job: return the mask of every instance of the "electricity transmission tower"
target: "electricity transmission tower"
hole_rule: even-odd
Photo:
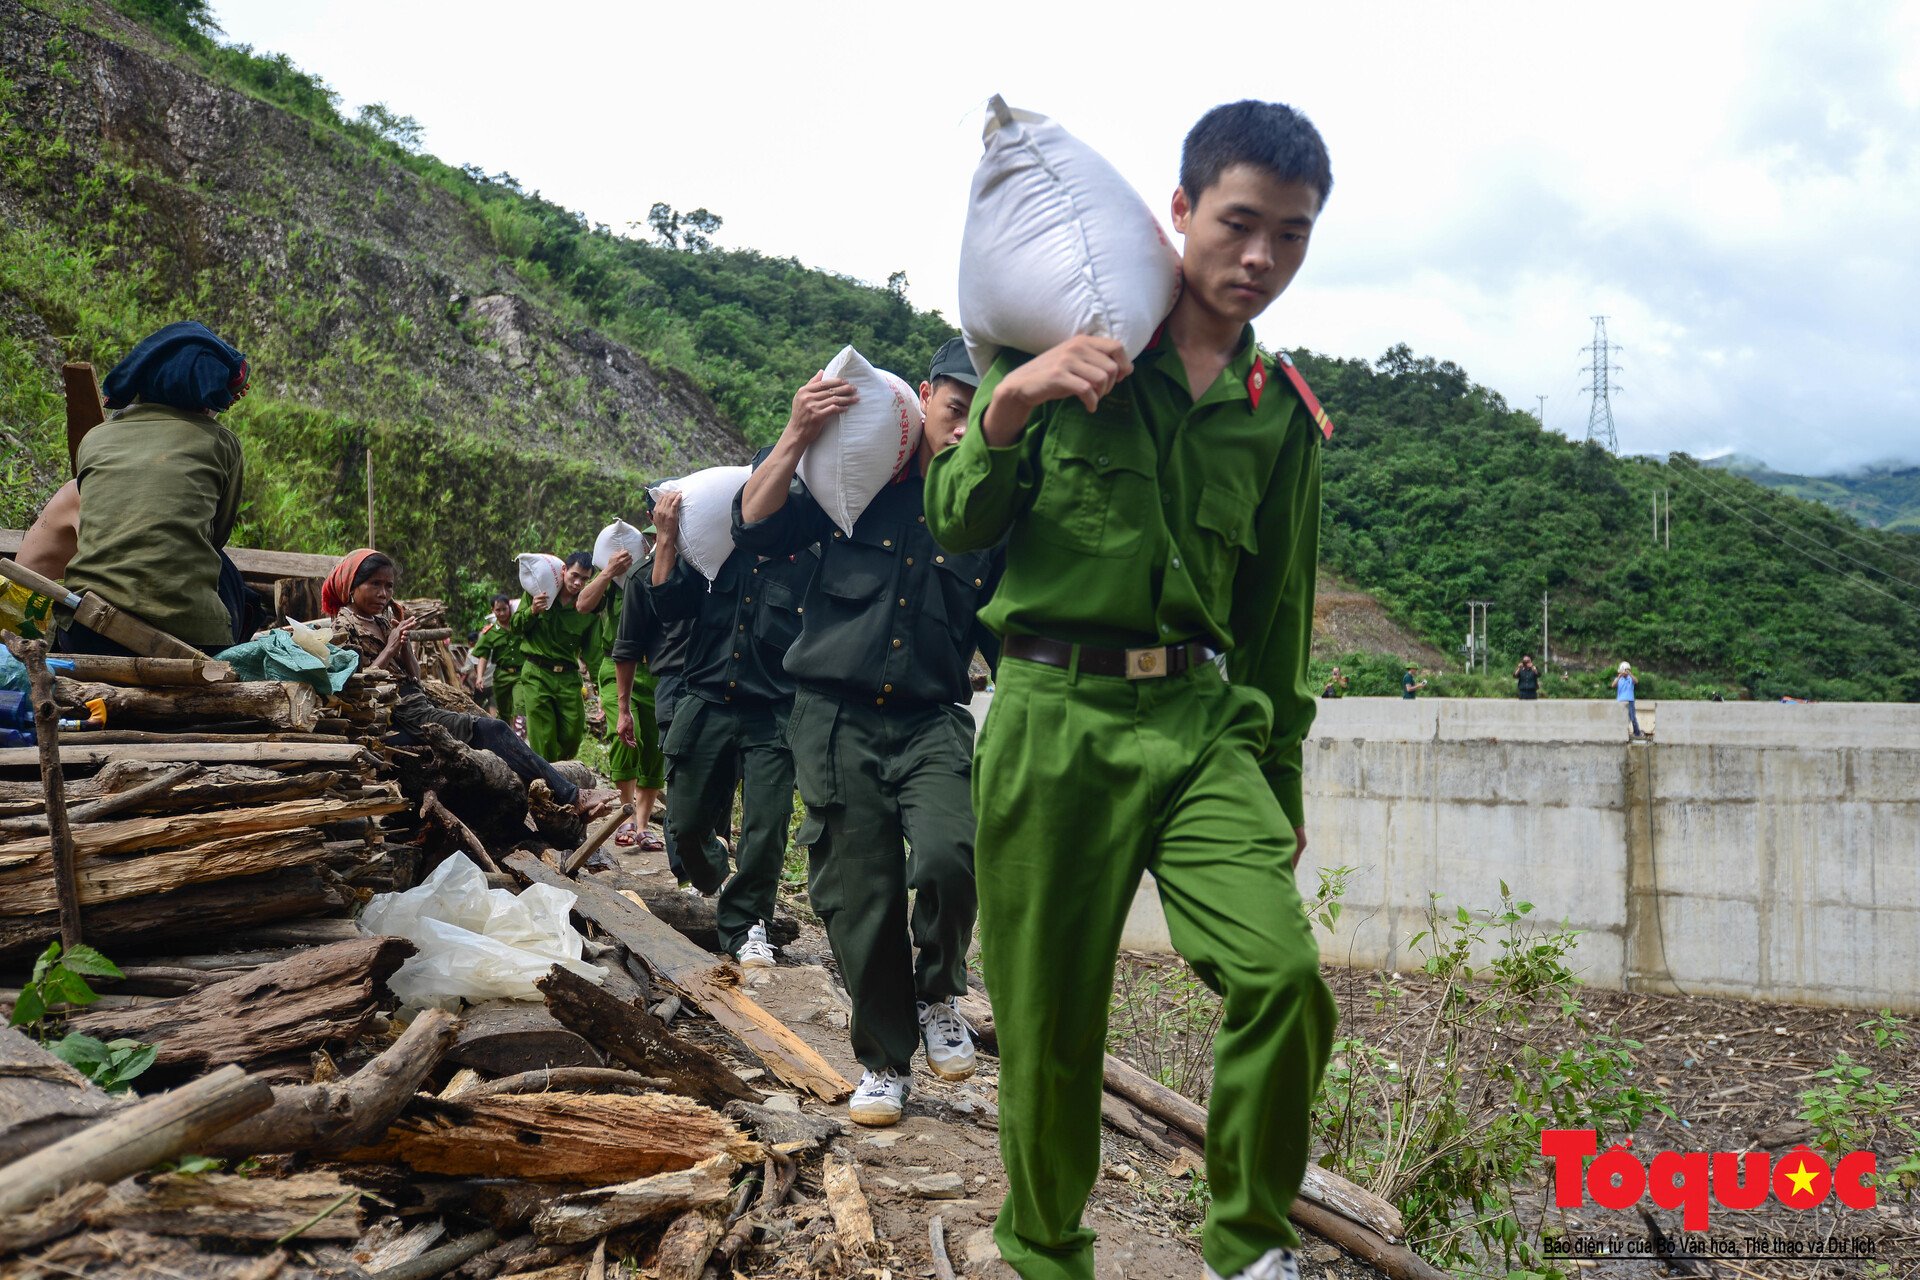
[[[1595,337],[1592,345],[1585,349],[1592,361],[1580,371],[1592,374],[1592,382],[1581,390],[1593,393],[1587,432],[1588,442],[1600,442],[1610,453],[1617,452],[1617,440],[1610,400],[1611,391],[1619,389],[1612,385],[1611,374],[1621,371],[1619,366],[1611,362],[1611,354],[1621,348],[1609,342],[1606,333],[1606,316],[1592,316],[1595,323]]]

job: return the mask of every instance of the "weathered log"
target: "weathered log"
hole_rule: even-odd
[[[1347,1253],[1366,1262],[1390,1280],[1449,1280],[1447,1273],[1440,1271],[1403,1244],[1388,1240],[1370,1228],[1307,1197],[1302,1193],[1293,1203],[1288,1214],[1299,1226],[1324,1238]]]
[[[124,1036],[157,1046],[159,1067],[205,1069],[216,1063],[252,1063],[283,1054],[309,1051],[331,1040],[350,1040],[360,1033],[384,993],[386,980],[415,949],[409,941],[395,937],[368,937],[308,950],[158,1006],[137,1010],[86,1012],[69,1017],[69,1027],[104,1040]]]
[[[492,1075],[510,1074],[544,1067],[567,1066],[603,1066],[605,1059],[589,1038],[562,1024],[544,1006],[526,1001],[496,1000],[477,1004],[463,1016],[459,1037],[447,1057],[456,1065],[476,1068]]]
[[[554,1017],[619,1061],[643,1073],[665,1077],[677,1091],[717,1106],[733,1098],[757,1103],[761,1095],[709,1052],[672,1034],[665,1024],[641,1006],[623,1001],[557,964],[536,983]]]
[[[176,659],[75,654],[63,656],[73,663],[73,680],[150,687],[182,687],[195,688],[212,684],[234,683],[238,679],[231,665],[211,658]]]
[[[829,1116],[820,1116],[796,1110],[786,1111],[738,1100],[727,1103],[722,1109],[723,1114],[744,1124],[764,1146],[793,1149],[792,1144],[817,1147],[847,1132],[846,1123]]]
[[[329,1172],[307,1172],[279,1178],[257,1179],[227,1174],[159,1175],[140,1185],[128,1181],[119,1185],[87,1214],[88,1224],[101,1229],[116,1227],[163,1235],[196,1236],[275,1241],[299,1228],[300,1241],[357,1240],[364,1229],[356,1189]]]
[[[440,802],[435,792],[428,790],[423,797],[421,807],[422,816],[437,821],[469,852],[484,871],[501,874],[501,869],[479,836]]]
[[[535,1216],[531,1226],[536,1237],[546,1243],[579,1244],[630,1226],[723,1202],[730,1195],[732,1174],[739,1166],[735,1158],[722,1152],[689,1168],[556,1198]]]
[[[235,947],[288,948],[296,949],[349,940],[363,936],[357,924],[352,919],[327,918],[323,919],[288,919],[227,932],[222,935],[224,942]]]
[[[112,1100],[77,1071],[14,1028],[0,1028],[0,1164],[8,1163],[52,1143],[89,1124],[114,1106]]]
[[[131,857],[90,853],[79,860],[77,880],[80,903],[89,907],[175,890],[186,886],[326,861],[333,856],[316,830],[297,830],[251,834]],[[26,862],[0,863],[0,915],[23,916],[56,909],[53,886],[47,882],[45,856]]]
[[[271,1105],[270,1087],[235,1066],[227,1066],[170,1092],[153,1096],[107,1116],[85,1129],[0,1169],[0,1215],[18,1213],[47,1197],[89,1181],[107,1185],[191,1149],[213,1134]]]
[[[252,926],[333,912],[345,905],[342,895],[317,867],[299,867],[231,880],[193,885],[172,892],[125,900],[87,910],[89,942],[111,954],[124,954],[158,942],[181,939],[202,940],[224,929]],[[58,916],[44,914],[30,917],[0,917],[0,959],[43,949],[47,941],[58,936]]]
[[[738,1037],[775,1076],[826,1101],[838,1102],[852,1092],[852,1086],[814,1050],[749,997],[738,985],[738,970],[716,963],[715,957],[615,891],[590,879],[570,880],[525,852],[508,855],[507,867],[528,880],[554,885],[576,893],[575,913],[590,920],[640,958],[653,971]]]
[[[76,1231],[85,1223],[89,1212],[107,1195],[108,1188],[97,1182],[86,1182],[66,1190],[29,1208],[10,1214],[0,1215],[0,1256],[24,1250]]]
[[[432,1280],[493,1247],[500,1239],[497,1231],[487,1228],[431,1250],[414,1259],[369,1274],[368,1280]]]
[[[829,1153],[823,1165],[823,1187],[839,1242],[849,1261],[858,1265],[873,1261],[876,1244],[876,1234],[870,1208],[861,1187],[856,1167],[850,1162]]]
[[[707,1212],[696,1211],[683,1214],[673,1222],[662,1236],[657,1251],[656,1272],[660,1280],[698,1280],[724,1228],[715,1216]]]
[[[317,1084],[274,1088],[272,1106],[209,1140],[202,1154],[221,1157],[241,1157],[282,1152],[340,1150],[378,1141],[442,1058],[458,1030],[457,1020],[447,1011],[429,1009],[418,1014],[396,1041],[348,1078]]]
[[[81,823],[97,822],[115,814],[147,804],[167,794],[180,784],[205,772],[205,766],[196,762],[189,762],[168,771],[140,785],[82,804],[69,812],[69,821]]]
[[[320,798],[288,801],[268,806],[134,818],[74,828],[74,849],[79,855],[122,854],[261,833],[329,825],[399,812],[408,806],[393,788],[349,799]],[[37,862],[46,856],[46,839],[26,837],[0,844],[0,871],[27,862]]]
[[[670,1090],[674,1086],[670,1080],[641,1075],[623,1069],[595,1067],[556,1067],[527,1071],[489,1081],[482,1081],[470,1069],[465,1072],[472,1082],[457,1090],[451,1085],[438,1096],[445,1098],[477,1098],[501,1094],[549,1092],[616,1092],[634,1094]]]
[[[295,682],[261,681],[150,689],[60,678],[56,683],[55,697],[62,706],[82,711],[93,701],[105,704],[108,725],[161,727],[231,722],[260,723],[279,729],[308,732],[318,718],[322,699],[310,685]]]
[[[413,1111],[392,1124],[383,1141],[342,1153],[346,1161],[396,1161],[423,1173],[579,1182],[595,1187],[689,1167],[722,1152],[741,1160],[758,1160],[761,1149],[738,1128],[702,1104],[672,1095],[633,1096],[574,1093],[545,1093],[530,1095],[499,1095],[472,1101],[417,1100]]]
[[[355,742],[321,741],[291,741],[234,742],[230,741],[173,741],[123,745],[88,745],[83,741],[62,741],[59,750],[60,763],[64,768],[96,767],[119,761],[199,762],[210,764],[249,764],[359,766],[366,758],[366,748]],[[0,768],[16,768],[38,765],[38,747],[0,748]]]

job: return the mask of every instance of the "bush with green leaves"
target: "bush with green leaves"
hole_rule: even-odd
[[[1831,1066],[1814,1074],[1817,1082],[1800,1093],[1800,1117],[1812,1127],[1814,1145],[1832,1161],[1851,1151],[1892,1148],[1893,1161],[1878,1168],[1875,1181],[1882,1192],[1900,1194],[1911,1200],[1920,1185],[1920,1126],[1906,1115],[1914,1099],[1912,1091],[1896,1082],[1877,1078],[1871,1067],[1856,1060],[1847,1050],[1838,1050]],[[1857,1027],[1873,1035],[1876,1049],[1907,1049],[1910,1039],[1905,1020],[1886,1009]]]
[[[51,1025],[63,1006],[83,1007],[99,999],[86,978],[123,978],[122,970],[98,950],[82,944],[64,951],[60,943],[53,941],[36,961],[31,976],[16,999],[8,1025],[32,1030],[50,1052],[72,1066],[107,1092],[120,1092],[154,1064],[157,1048],[126,1038],[103,1042],[91,1036],[72,1032],[50,1039]]]

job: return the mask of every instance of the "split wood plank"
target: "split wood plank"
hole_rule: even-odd
[[[162,815],[87,825],[74,830],[74,847],[78,854],[129,853],[208,840],[318,826],[400,812],[409,806],[394,785],[351,799],[318,798],[288,801],[273,805],[211,812]],[[0,845],[0,869],[42,860],[47,855],[45,838],[18,838]]]
[[[556,1198],[534,1216],[531,1226],[536,1239],[553,1244],[579,1244],[637,1224],[720,1203],[729,1197],[733,1172],[740,1166],[732,1156],[722,1152],[689,1168]]]
[[[97,701],[105,706],[108,725],[140,727],[194,726],[230,722],[257,722],[276,729],[309,732],[320,716],[321,698],[311,686],[299,682],[256,681],[158,689],[64,679],[57,680],[55,695],[61,706],[78,709]]]
[[[177,849],[130,856],[89,855],[80,859],[76,883],[80,904],[89,907],[133,899],[199,884],[328,861],[334,856],[316,829],[246,835]],[[45,879],[45,855],[32,861],[0,866],[0,915],[25,916],[57,909],[54,887]]]
[[[281,1177],[257,1179],[228,1174],[162,1174],[141,1185],[129,1181],[119,1185],[87,1214],[87,1224],[97,1229],[128,1229],[160,1235],[216,1237],[274,1242],[298,1228],[300,1241],[357,1240],[364,1230],[357,1189],[330,1172],[310,1172]]]
[[[258,764],[356,766],[373,763],[364,746],[355,742],[321,741],[283,742],[177,741],[114,745],[89,745],[71,738],[61,742],[58,755],[63,768],[98,767],[118,761],[199,762],[207,764]],[[36,747],[0,747],[0,768],[19,768],[37,765],[39,757]]]
[[[235,879],[192,885],[170,892],[116,902],[88,910],[87,923],[91,943],[113,955],[177,938],[202,941],[223,931],[284,922],[339,910],[345,903],[341,890],[316,867],[296,867]],[[30,917],[0,917],[0,958],[43,949],[47,941],[58,936],[58,917],[44,914]]]
[[[525,1095],[495,1095],[470,1101],[418,1098],[412,1111],[395,1122],[381,1142],[343,1152],[346,1161],[398,1162],[422,1173],[584,1183],[596,1187],[690,1167],[721,1152],[741,1161],[758,1160],[762,1149],[741,1130],[708,1107],[675,1095],[629,1095],[555,1092]]]
[[[654,972],[736,1036],[778,1078],[827,1102],[838,1102],[850,1094],[853,1086],[815,1051],[738,987],[738,972],[611,888],[587,880],[571,880],[524,851],[507,856],[506,865],[525,879],[566,889],[576,894],[575,912],[591,921],[634,953]]]
[[[440,1061],[458,1031],[457,1019],[445,1010],[429,1009],[418,1014],[399,1038],[350,1077],[318,1084],[275,1087],[270,1108],[237,1124],[205,1143],[202,1155],[239,1158],[274,1153],[339,1150],[378,1141]]]
[[[62,656],[73,663],[72,678],[77,681],[94,682],[155,688],[176,687],[194,688],[207,685],[235,683],[238,678],[231,665],[208,657],[184,659],[75,654]]]
[[[385,982],[416,949],[406,938],[376,936],[316,947],[159,1005],[138,1009],[83,1012],[67,1019],[70,1028],[103,1040],[126,1036],[158,1047],[157,1066],[203,1070],[215,1063],[250,1063],[288,1053],[311,1051],[329,1040],[351,1039],[363,1029],[385,991]]]
[[[676,1091],[717,1106],[733,1098],[756,1103],[761,1096],[720,1060],[702,1048],[674,1035],[663,1021],[641,1006],[621,999],[558,964],[536,983],[554,1017],[614,1058],[643,1073],[665,1077]]]
[[[838,1239],[849,1260],[857,1265],[871,1262],[876,1243],[876,1232],[869,1205],[861,1187],[856,1167],[850,1162],[829,1153],[823,1164],[823,1187]]]
[[[634,814],[634,805],[623,802],[618,808],[604,815],[577,849],[564,860],[561,869],[564,875],[573,876],[586,861],[597,851],[622,823]]]
[[[0,1216],[20,1212],[53,1195],[91,1181],[108,1185],[196,1147],[202,1140],[271,1105],[269,1085],[231,1064],[176,1089],[107,1115],[93,1125],[0,1169]]]

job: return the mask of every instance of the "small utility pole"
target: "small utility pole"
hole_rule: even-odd
[[[1543,591],[1542,636],[1542,660],[1541,665],[1544,670],[1550,661],[1549,636],[1549,594]]]
[[[1546,395],[1536,395],[1536,398],[1539,403],[1539,407],[1537,415],[1540,424],[1544,429],[1544,403],[1548,396]]]
[[[1468,672],[1474,670],[1474,660],[1477,655],[1482,672],[1487,671],[1489,659],[1487,636],[1487,620],[1486,609],[1491,602],[1482,600],[1469,601],[1469,624],[1467,636]]]
[[[1653,521],[1652,532],[1654,545],[1659,545],[1661,538],[1660,513],[1660,497],[1656,493],[1652,498],[1652,517]]]
[[[374,488],[372,458],[373,450],[373,438],[370,430],[367,439],[367,447],[365,467],[367,520],[367,540],[365,545],[370,548],[376,546],[374,520]]]
[[[1671,545],[1671,493],[1670,488],[1665,491],[1665,511],[1664,528],[1665,550],[1670,551]]]

